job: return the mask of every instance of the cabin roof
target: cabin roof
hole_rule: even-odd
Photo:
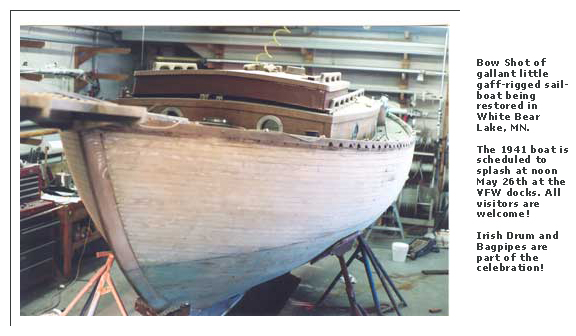
[[[329,82],[323,82],[319,81],[321,76],[312,76],[292,74],[283,72],[269,72],[257,70],[250,71],[244,70],[146,70],[142,71],[135,71],[134,77],[155,76],[203,76],[212,75],[236,77],[262,80],[301,86],[331,92],[343,90],[350,88],[350,82],[342,80],[336,80]]]

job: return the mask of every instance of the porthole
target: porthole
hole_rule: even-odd
[[[161,114],[171,116],[179,117],[183,117],[183,113],[182,112],[179,108],[175,107],[166,107],[159,113]]]
[[[270,115],[268,115],[259,119],[256,128],[259,130],[266,130],[277,132],[282,132],[283,130],[283,126],[282,122],[278,117]]]

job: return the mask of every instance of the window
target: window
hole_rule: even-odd
[[[173,107],[166,107],[159,113],[161,114],[171,116],[179,117],[183,117],[183,114],[179,108]]]
[[[278,117],[270,115],[260,118],[257,124],[257,129],[260,130],[266,130],[277,132],[282,132],[283,130],[283,126],[281,121]]]
[[[359,126],[357,122],[356,124],[353,131],[351,138],[351,139],[356,140],[358,136],[359,130]]]

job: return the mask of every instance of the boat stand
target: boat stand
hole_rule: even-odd
[[[110,273],[111,268],[114,262],[114,255],[110,252],[97,252],[96,256],[99,258],[107,257],[106,263],[94,274],[88,282],[60,315],[65,316],[69,314],[73,307],[77,304],[80,299],[88,290],[92,286],[94,286],[86,302],[81,311],[80,315],[93,316],[98,304],[100,297],[108,293],[112,294],[122,315],[127,316],[126,310],[113,283]]]
[[[340,277],[343,277],[346,286],[346,290],[351,309],[351,315],[362,316],[368,315],[366,310],[356,301],[353,285],[350,279],[348,268],[354,260],[358,260],[362,262],[364,266],[370,287],[376,311],[378,315],[385,315],[383,313],[394,310],[399,317],[401,314],[398,306],[406,307],[407,304],[380,262],[375,255],[359,231],[345,238],[331,247],[313,260],[311,264],[329,255],[334,255],[338,258],[341,270],[339,272],[315,305],[316,308],[321,305],[329,294],[336,284]],[[374,268],[390,301],[392,308],[385,310],[382,309],[372,274],[371,263]],[[346,262],[343,255],[348,251],[352,249],[354,242],[359,243],[349,259]],[[399,299],[400,304],[397,304],[394,295]]]

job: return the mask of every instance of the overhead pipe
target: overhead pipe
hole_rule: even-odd
[[[85,71],[82,69],[70,69],[53,67],[39,68],[34,68],[26,66],[22,66],[20,69],[20,74],[38,74],[42,75],[61,76],[65,76],[69,77],[78,78],[85,76]]]
[[[442,56],[441,44],[400,41],[372,40],[365,40],[356,38],[322,37],[313,36],[308,37],[290,36],[284,36],[282,39],[282,46],[288,48],[302,48],[359,51],[369,52],[390,53],[405,53],[438,56]],[[146,34],[146,42],[196,43],[213,44],[238,45],[261,46],[269,41],[269,36],[244,34],[206,33],[167,32],[156,29],[150,29]],[[142,41],[142,33],[133,27],[123,29],[121,39],[124,41]]]
[[[67,27],[76,29],[80,29],[95,32],[109,34],[113,39],[120,33],[116,31],[111,31],[103,29],[94,28],[82,26],[64,26]]]
[[[444,72],[436,71],[432,70],[416,69],[383,68],[375,67],[356,66],[346,65],[323,64],[315,63],[300,63],[292,62],[274,61],[273,63],[276,65],[299,66],[314,68],[324,68],[328,69],[333,68],[337,69],[354,70],[363,71],[386,72],[401,73],[420,74],[432,76],[440,76],[444,74]],[[210,63],[222,63],[241,64],[245,64],[250,62],[250,60],[239,60],[221,59],[209,58],[204,61]]]

